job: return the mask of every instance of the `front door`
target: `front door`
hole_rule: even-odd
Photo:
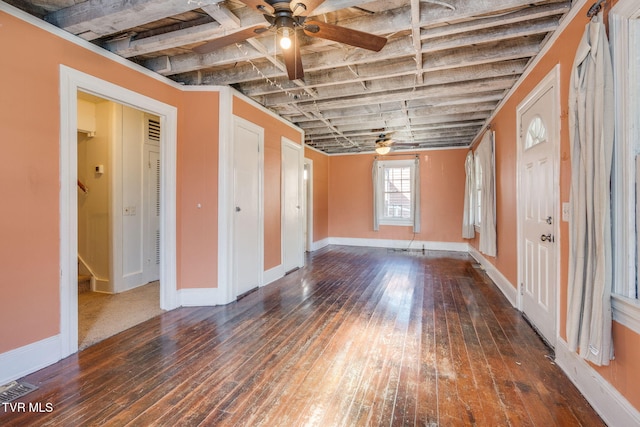
[[[557,245],[555,233],[557,220],[556,215],[557,184],[555,154],[557,150],[557,117],[555,105],[557,102],[552,79],[548,85],[537,91],[519,111],[521,128],[519,173],[520,187],[518,197],[521,234],[520,245],[520,308],[524,314],[550,345],[554,346],[556,341]]]

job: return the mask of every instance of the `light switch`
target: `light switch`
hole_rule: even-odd
[[[570,203],[568,202],[564,202],[562,205],[562,221],[567,222],[569,222],[570,208]]]

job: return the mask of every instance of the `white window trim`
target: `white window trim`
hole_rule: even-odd
[[[414,222],[415,209],[413,202],[415,199],[415,188],[414,184],[415,180],[415,164],[414,160],[386,160],[377,162],[381,172],[378,175],[378,181],[376,185],[377,197],[377,204],[376,208],[378,213],[379,223],[381,225],[404,226],[413,226]],[[406,219],[395,219],[385,218],[383,214],[384,208],[384,175],[383,170],[386,168],[401,168],[404,167],[410,167],[411,197],[412,202],[410,207],[411,211],[410,217]]]
[[[637,239],[630,239],[628,235],[635,235],[636,223],[635,189],[636,175],[635,161],[639,149],[633,145],[640,137],[640,103],[637,98],[640,93],[640,85],[637,81],[640,77],[640,59],[630,57],[629,52],[637,52],[640,47],[640,6],[636,0],[620,0],[610,11],[610,27],[616,109],[615,120],[615,141],[613,175],[612,180],[614,255],[614,288],[612,292],[613,319],[640,334],[640,301],[631,295],[636,283],[636,267]]]

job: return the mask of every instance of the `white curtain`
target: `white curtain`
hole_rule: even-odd
[[[466,156],[465,165],[466,179],[465,183],[464,206],[462,230],[462,237],[466,239],[470,239],[475,237],[474,217],[475,205],[474,201],[475,187],[475,181],[474,158],[473,152],[469,151]]]
[[[569,123],[572,169],[570,199],[571,203],[569,245],[569,270],[567,324],[566,330],[569,346],[572,351],[579,351],[581,357],[597,365],[608,365],[613,356],[611,328],[612,245],[611,237],[610,183],[613,142],[614,103],[613,98],[613,77],[610,53],[604,25],[600,16],[595,16],[588,25],[578,48],[571,73],[569,107]]]
[[[421,229],[421,211],[420,196],[421,192],[420,185],[420,160],[417,155],[415,159],[414,180],[414,196],[413,205],[414,209],[413,230],[414,233],[419,233]]]
[[[379,231],[379,225],[380,220],[378,214],[378,193],[377,189],[378,183],[378,160],[374,158],[372,169],[372,179],[373,201],[373,231]]]
[[[474,155],[479,156],[479,166],[482,172],[481,193],[481,209],[479,251],[487,255],[495,257],[497,253],[496,234],[495,195],[494,160],[494,132],[486,131]]]

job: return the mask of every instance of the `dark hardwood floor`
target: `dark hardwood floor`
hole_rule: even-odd
[[[23,379],[41,388],[18,401],[39,403],[52,412],[0,412],[0,426],[52,425],[175,426],[217,425],[250,426],[344,426],[368,425],[449,426],[602,426],[603,422],[553,361],[553,353],[480,270],[475,268],[468,255],[438,252],[399,252],[381,249],[332,246],[309,255],[307,266],[224,307],[183,308],[168,312],[106,340]]]

